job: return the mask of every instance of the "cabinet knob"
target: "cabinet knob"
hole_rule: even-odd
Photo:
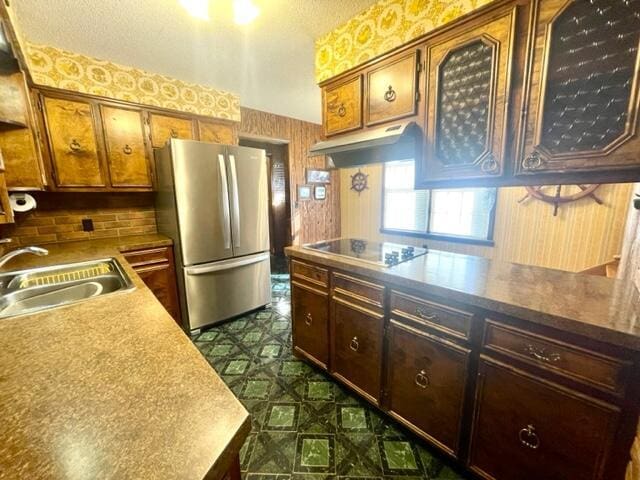
[[[525,348],[525,352],[530,356],[535,359],[547,363],[555,363],[561,360],[560,354],[556,353],[549,353],[543,348],[537,348],[531,344],[527,344]]]
[[[395,101],[396,97],[396,93],[392,86],[390,84],[388,88],[388,89],[384,94],[384,100],[388,102],[392,102]]]
[[[415,312],[416,316],[420,318],[428,321],[437,322],[438,318],[436,314],[431,314],[426,311],[423,307],[417,306]]]
[[[313,321],[312,315],[309,313],[308,312],[305,316],[304,322],[307,326],[311,326]]]
[[[522,168],[529,171],[536,170],[540,168],[543,164],[543,160],[539,153],[534,150],[531,154],[524,158],[522,162]]]
[[[359,348],[359,343],[358,338],[354,336],[352,340],[351,341],[349,346],[352,351],[357,352]]]
[[[494,154],[489,154],[481,164],[481,169],[483,173],[488,174],[495,174],[499,172],[499,164],[493,155]]]
[[[178,133],[175,129],[171,129],[170,131],[170,135],[172,138],[176,138],[178,137]]]
[[[346,109],[343,103],[338,107],[337,112],[338,116],[343,117],[346,115]]]
[[[532,449],[537,449],[540,445],[540,440],[538,436],[535,431],[535,427],[530,424],[523,428],[519,431],[518,436],[519,440],[522,445]]]
[[[133,151],[129,144],[125,144],[125,146],[123,148],[123,153],[127,155],[130,155]]]
[[[430,382],[425,370],[422,370],[416,375],[415,380],[415,384],[419,387],[425,389],[430,383]]]
[[[69,144],[69,148],[71,152],[76,153],[80,152],[82,149],[81,145],[80,144],[76,139],[72,139],[71,143]]]

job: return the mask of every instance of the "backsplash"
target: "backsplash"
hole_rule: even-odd
[[[12,246],[35,245],[87,239],[92,239],[154,233],[157,232],[152,193],[43,193],[33,193],[39,206],[35,211],[24,214],[16,214],[16,224],[2,226],[1,236],[13,238]],[[93,219],[94,231],[86,232],[82,230],[82,219]]]

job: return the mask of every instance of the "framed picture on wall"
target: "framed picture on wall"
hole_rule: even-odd
[[[322,200],[326,199],[326,187],[324,186],[315,186],[314,191],[314,196],[315,200]]]
[[[330,184],[331,171],[324,169],[314,169],[306,168],[306,182],[309,184]]]
[[[312,187],[308,185],[298,185],[297,190],[297,200],[300,201],[307,201],[311,199],[312,197]]]

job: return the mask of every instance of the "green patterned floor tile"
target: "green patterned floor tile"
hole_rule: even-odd
[[[341,432],[335,435],[336,443],[336,468],[337,474],[341,476],[362,477],[376,477],[382,475],[382,465],[377,440],[374,434],[370,433],[351,433]]]
[[[277,344],[268,344],[261,347],[260,354],[261,357],[274,358],[279,356],[281,351],[281,346]]]
[[[342,430],[357,431],[367,431],[371,429],[367,410],[363,407],[350,405],[348,406],[338,405],[338,425]]]
[[[310,402],[306,401],[301,404],[301,409],[300,420],[298,430],[305,433],[335,433],[336,427],[335,405],[331,402]]]
[[[299,412],[299,404],[270,404],[266,423],[262,430],[295,431],[297,428]]]
[[[234,349],[234,345],[230,344],[219,344],[217,343],[207,350],[206,355],[209,356],[228,356],[233,349]]]
[[[378,439],[384,474],[387,475],[423,475],[416,457],[412,444],[408,441],[403,440],[383,439]]]
[[[215,340],[218,334],[217,331],[207,331],[202,333],[201,333],[198,337],[196,341],[201,342],[207,342]]]
[[[284,361],[281,367],[280,374],[284,376],[299,376],[304,375],[309,372],[309,367],[301,361],[293,360],[295,361]]]
[[[257,435],[255,445],[251,455],[248,471],[253,473],[290,474],[293,472],[296,447],[297,433],[293,432],[262,432]]]
[[[223,374],[228,375],[242,375],[246,371],[249,364],[249,360],[230,360],[227,364],[223,371]]]
[[[299,434],[297,442],[294,472],[299,473],[310,473],[335,474],[335,441],[333,435],[309,434]]]
[[[333,400],[334,396],[333,391],[333,383],[326,381],[308,381],[307,386],[307,393],[306,398],[309,400],[318,400],[322,401]]]
[[[271,388],[273,384],[269,379],[248,379],[242,391],[241,398],[258,399],[268,399]]]

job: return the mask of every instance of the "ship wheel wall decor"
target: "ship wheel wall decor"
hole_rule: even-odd
[[[358,172],[351,176],[351,190],[355,191],[359,194],[366,189],[368,189],[368,179],[369,175],[364,173],[359,169]]]
[[[554,208],[553,215],[557,216],[560,206],[567,204],[572,203],[584,198],[590,198],[599,205],[603,205],[604,202],[594,193],[600,186],[600,184],[577,184],[578,191],[574,193],[568,193],[570,185],[544,186],[525,186],[527,194],[517,202],[521,203],[531,198],[551,204]],[[544,188],[555,189],[553,194],[545,193]],[[565,193],[562,192],[564,187]]]

